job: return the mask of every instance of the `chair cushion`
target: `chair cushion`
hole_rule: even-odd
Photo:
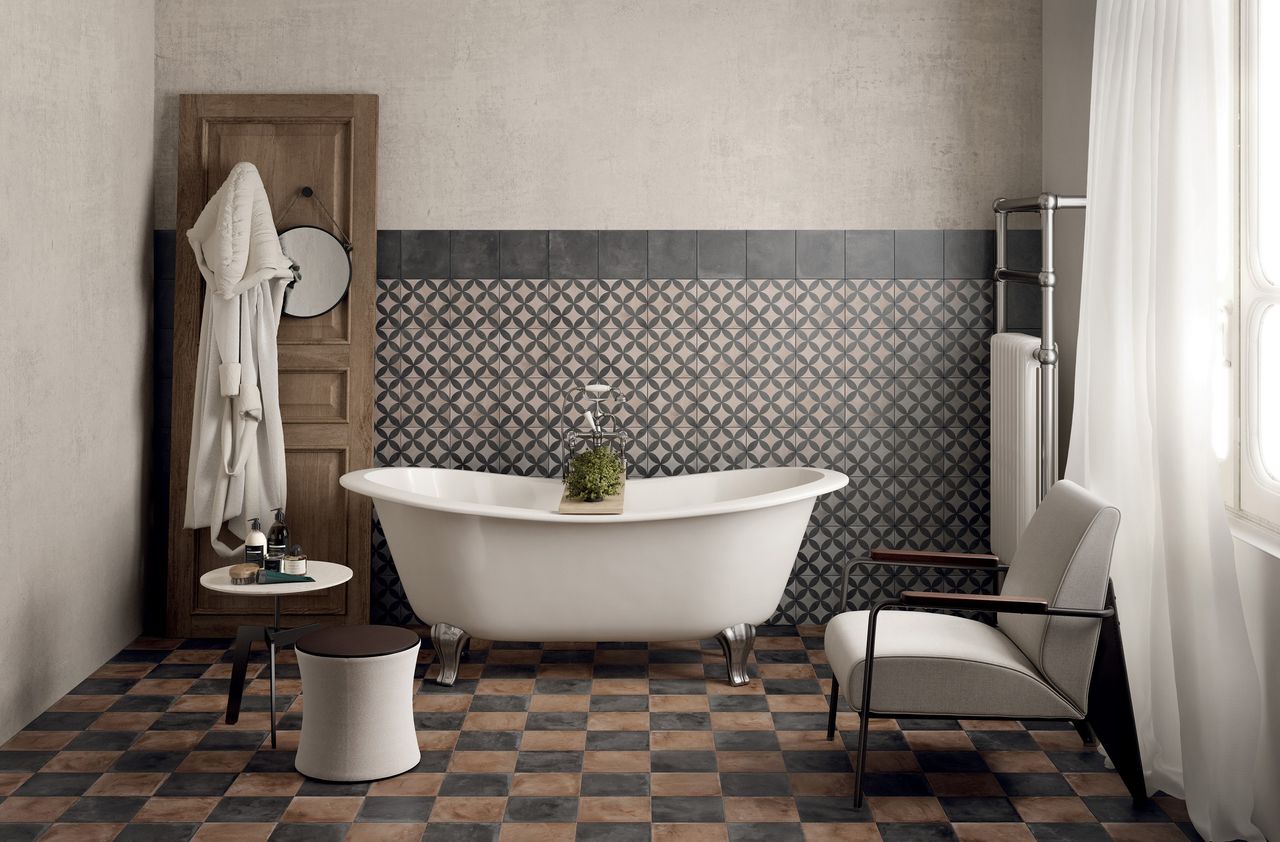
[[[343,658],[356,658],[377,657],[397,653],[420,645],[421,639],[416,632],[408,628],[377,625],[355,625],[326,627],[309,633],[300,638],[295,645],[296,650],[320,657]]]
[[[919,611],[883,610],[878,619],[871,708],[873,712],[972,718],[996,717],[1080,719],[1083,713],[1064,699],[1040,677],[1022,651],[997,628],[978,621],[952,615]],[[853,709],[860,710],[869,610],[840,614],[826,626],[825,647],[828,660]]]

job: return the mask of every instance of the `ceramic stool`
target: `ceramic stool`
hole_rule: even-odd
[[[318,780],[347,782],[375,780],[394,776],[414,768],[420,760],[413,714],[413,680],[421,640],[415,632],[399,627],[367,625],[330,627],[307,634],[296,642],[304,703],[302,730],[294,767],[299,773]]]

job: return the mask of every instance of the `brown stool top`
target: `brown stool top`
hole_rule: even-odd
[[[345,658],[361,658],[382,656],[398,653],[418,646],[421,642],[417,633],[407,628],[381,625],[328,626],[305,635],[296,642],[295,648],[299,651],[318,657]]]

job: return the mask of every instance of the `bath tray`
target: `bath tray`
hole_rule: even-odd
[[[611,495],[598,502],[584,502],[570,499],[566,490],[559,504],[558,513],[562,514],[583,515],[599,515],[622,514],[624,506],[625,488],[625,483],[622,491],[615,495]]]

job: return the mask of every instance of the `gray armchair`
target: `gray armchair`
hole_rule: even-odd
[[[833,675],[827,739],[833,739],[840,686],[860,718],[855,787],[855,804],[862,805],[868,721],[872,715],[889,717],[1071,720],[1089,745],[1097,735],[1136,802],[1147,799],[1109,571],[1120,512],[1076,484],[1058,481],[1028,524],[1012,562],[1006,567],[994,556],[888,550],[873,551],[871,560],[896,565],[993,568],[1006,573],[1000,595],[930,593],[907,591],[868,610],[840,613],[826,627],[825,646]],[[997,626],[960,616],[919,611],[888,611],[899,608],[944,609],[996,612]]]

